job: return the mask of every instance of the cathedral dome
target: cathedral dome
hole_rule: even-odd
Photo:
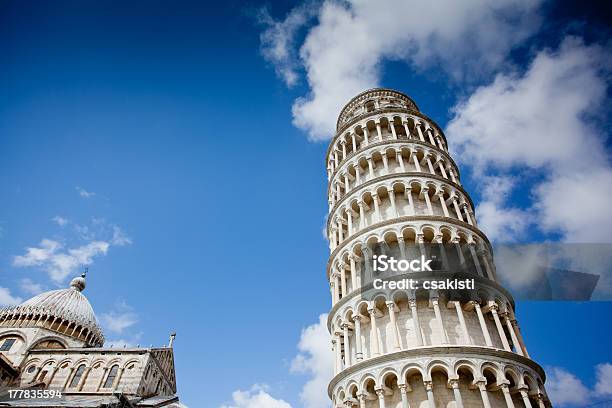
[[[14,319],[19,320],[17,326],[41,326],[84,341],[88,345],[101,346],[104,340],[102,332],[97,322],[92,306],[82,292],[85,287],[85,273],[81,276],[73,279],[68,288],[48,291],[35,296],[20,305],[0,310],[0,321],[7,319],[10,320]]]

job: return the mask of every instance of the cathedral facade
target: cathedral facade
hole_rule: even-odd
[[[168,346],[157,348],[104,348],[104,336],[98,324],[92,307],[82,292],[85,288],[85,274],[72,280],[68,288],[44,292],[19,305],[0,309],[0,406],[35,407],[180,407],[176,393],[176,383],[172,343],[175,338],[172,334]]]
[[[514,298],[498,283],[490,242],[478,226],[471,198],[462,186],[458,167],[449,153],[446,138],[436,123],[421,112],[414,101],[405,94],[389,89],[372,89],[357,95],[342,110],[338,119],[336,132],[327,152],[329,214],[327,228],[331,254],[326,268],[333,301],[327,324],[332,337],[335,372],[327,391],[335,407],[384,408],[484,407],[489,408],[545,408],[551,406],[544,387],[545,372],[529,355],[514,313]],[[468,293],[442,290],[382,290],[374,282],[370,261],[377,254],[398,254],[405,259],[410,250],[423,257],[438,247],[442,259],[439,277],[452,271],[444,267],[452,256],[462,266],[469,260],[473,266],[468,273],[476,287]],[[405,276],[420,276],[417,271]]]

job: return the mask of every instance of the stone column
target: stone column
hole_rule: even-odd
[[[434,175],[435,175],[435,170],[432,163],[430,158],[430,154],[428,154],[424,156],[424,158],[428,166],[428,168],[431,174]]]
[[[82,378],[81,378],[77,388],[78,391],[82,391],[82,389],[85,383],[92,368],[93,367],[86,367],[86,368],[83,373]]]
[[[430,125],[427,122],[426,127],[426,132],[428,136],[429,140],[432,145],[437,146],[434,139],[432,134]]]
[[[428,192],[429,188],[426,186],[421,189],[421,193],[422,193],[425,199],[429,214],[430,215],[434,215],[433,210]]]
[[[354,211],[350,208],[347,208],[346,211],[347,217],[348,235],[349,236],[351,236],[353,233],[353,228],[352,211]]]
[[[349,263],[350,269],[351,281],[352,291],[358,290],[357,289],[357,276],[355,260],[354,254],[351,253],[351,255],[349,255]]]
[[[370,315],[371,328],[371,332],[370,337],[371,335],[371,353],[370,353],[372,357],[378,356],[380,355],[378,337],[378,332],[376,324],[376,310],[378,309],[373,308],[369,308],[368,311]]]
[[[413,159],[415,166],[417,172],[422,172],[419,161],[417,156],[416,151],[411,151],[411,156]]]
[[[384,172],[386,174],[390,174],[390,170],[388,164],[388,159],[386,153],[384,153],[383,155],[382,153],[382,157]]]
[[[508,384],[501,384],[500,389],[501,387],[507,407],[508,408],[515,408],[510,392]]]
[[[456,196],[452,196],[454,197],[451,197],[454,208],[458,218],[460,221],[464,221],[463,217],[459,208],[459,207]]]
[[[384,393],[384,389],[380,388],[376,390],[376,393],[378,398],[379,404],[379,408],[385,408]]]
[[[395,192],[392,190],[394,189],[389,189],[388,192],[389,197],[392,209],[392,211],[395,217],[399,217],[399,212],[398,214],[395,198]]]
[[[381,125],[380,120],[375,121],[375,122],[377,133],[379,140],[382,140],[382,136]]]
[[[471,345],[472,345],[472,342],[468,331],[463,312],[460,301],[455,301],[454,303],[457,314],[463,334],[466,340],[466,344]]]
[[[373,161],[372,157],[367,157],[368,166],[370,178],[371,179],[375,177]]]
[[[401,346],[400,344],[397,324],[395,312],[395,303],[391,301],[387,301],[386,304],[389,310],[390,322],[392,327],[393,337],[393,345],[395,350],[401,350]]]
[[[409,403],[407,394],[408,390],[408,385],[406,384],[398,384],[398,386],[400,393],[402,405],[402,408],[410,408],[410,404]]]
[[[358,203],[359,211],[359,228],[362,229],[366,227],[365,222],[365,213],[364,208],[365,204],[363,201],[359,201]]]
[[[97,392],[102,386],[104,381],[109,370],[108,366],[103,369],[103,372],[97,387],[96,390]]]
[[[363,126],[362,129],[364,134],[365,146],[368,146],[369,144],[369,137],[368,133],[367,124],[364,128]]]
[[[504,348],[507,351],[511,351],[511,350],[502,326],[499,317],[498,313],[499,307],[497,304],[493,303],[494,304],[489,305],[489,310],[491,311],[496,327]]]
[[[517,337],[513,327],[509,318],[509,314],[506,312],[503,316],[504,319],[512,340],[515,350],[515,352],[522,356],[524,355],[518,338]]]
[[[404,127],[406,134],[406,136],[409,140],[411,137],[410,131],[409,128],[408,123],[405,119],[402,123]]]
[[[391,119],[389,122],[389,126],[394,139],[397,140],[398,138],[394,125],[394,123]]]
[[[342,158],[343,160],[346,159],[347,155],[346,142],[347,141],[343,140],[340,142],[342,149]]]
[[[338,302],[340,299],[340,286],[338,276],[338,274],[334,271],[332,275],[334,292],[334,304]]]
[[[469,211],[467,203],[462,203],[462,206],[465,211],[468,224],[474,226],[474,223],[471,216],[470,215],[470,211]]]
[[[342,297],[345,297],[347,294],[346,274],[345,265],[344,263],[340,263],[339,262],[338,267],[340,271],[341,292]]]
[[[436,192],[437,197],[438,196],[443,212],[445,217],[450,217],[446,204],[444,197],[444,191],[440,190]]]
[[[422,142],[425,142],[425,139],[422,132],[421,125],[420,121],[415,121],[415,127],[417,131],[419,138]]]
[[[514,327],[518,337],[520,345],[523,351],[525,356],[529,358],[530,357],[528,352],[519,326],[517,320],[513,319],[512,320],[511,322]]]
[[[381,214],[379,203],[379,199],[378,194],[374,193],[376,194],[372,194],[372,197],[374,205],[374,211],[378,222],[383,221],[382,212]]]
[[[458,184],[458,183],[453,170],[451,169],[453,168],[449,168],[448,174],[449,172],[450,177],[453,182]]]
[[[344,357],[345,367],[349,368],[352,364],[351,359],[351,354],[349,338],[349,327],[348,323],[344,323],[342,326],[344,342]]]
[[[454,379],[449,381],[452,388],[455,400],[456,406],[456,408],[464,408],[463,404],[462,399],[460,392],[459,385],[459,381],[456,379]]]
[[[356,360],[359,361],[363,360],[362,346],[361,331],[361,315],[354,315],[353,318],[355,330],[354,331],[355,340]]]
[[[523,388],[524,389],[520,389],[520,394],[522,398],[525,408],[533,408],[529,398],[527,390]]]
[[[410,212],[411,210],[411,215],[415,215],[416,213],[413,201],[412,193],[412,189],[409,185],[409,187],[407,187],[405,191],[405,195],[408,201]]]
[[[342,359],[341,354],[341,345],[339,337],[337,334],[334,334],[335,349],[336,361],[337,371],[338,373],[342,371],[343,369]]]
[[[417,303],[415,299],[409,300],[409,305],[411,309],[412,319],[413,325],[413,329],[415,333],[417,346],[424,346],[420,325],[419,318],[418,314]]]
[[[483,315],[480,304],[476,301],[472,301],[470,302],[474,307],[476,311],[483,335],[485,339],[486,346],[491,347],[492,347],[492,343],[490,335]]]
[[[439,298],[435,297],[431,299],[431,300],[434,310],[437,322],[439,327],[441,338],[441,343],[444,344],[448,344],[448,337],[446,331],[444,327],[443,320],[441,315],[441,311],[439,305],[438,299]]]
[[[478,381],[477,383],[480,393],[484,408],[491,408],[491,405],[489,400],[485,381]]]
[[[396,160],[401,170],[401,172],[406,172],[405,167],[403,159],[401,152],[401,150],[397,150],[396,153]]]
[[[427,395],[429,406],[429,408],[436,408],[433,391],[433,382],[431,381],[424,381],[424,384]]]
[[[442,176],[446,179],[448,179],[448,176],[443,165],[441,160],[437,160],[439,161],[437,163],[441,171]]]
[[[366,394],[364,393],[358,395],[359,403],[360,408],[366,408]]]
[[[356,137],[356,133],[351,132],[350,135],[352,143],[353,151],[354,152],[358,151],[357,150]]]
[[[124,368],[119,368],[116,379],[114,384],[113,391],[117,390],[118,387],[121,381],[123,372],[124,372]]]

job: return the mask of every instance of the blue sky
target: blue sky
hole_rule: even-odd
[[[176,331],[176,364],[180,398],[190,407],[241,406],[231,394],[242,389],[244,398],[265,394],[296,407],[309,406],[302,387],[322,373],[315,337],[319,317],[331,305],[325,276],[328,248],[322,233],[327,207],[324,155],[338,104],[363,88],[380,85],[406,91],[425,113],[444,127],[485,230],[495,240],[609,242],[610,217],[606,210],[612,184],[608,160],[610,47],[609,12],[577,2],[532,1],[485,7],[481,15],[473,12],[478,0],[436,16],[438,31],[408,23],[384,30],[384,42],[370,26],[360,26],[372,41],[359,43],[349,31],[367,8],[358,3],[243,3],[231,0],[215,6],[196,2],[47,2],[33,7],[22,2],[4,2],[0,10],[0,299],[5,304],[28,298],[38,291],[65,286],[83,262],[89,264],[87,295],[106,329],[107,340],[145,346],[166,344],[170,331]],[[578,406],[595,397],[596,365],[612,361],[609,345],[611,303],[574,303],[519,302],[517,314],[532,357],[555,373],[553,380],[584,394],[580,403],[561,393],[559,402]],[[577,190],[571,203],[588,209],[571,218],[559,203],[569,187]],[[518,155],[506,141],[534,141],[533,155]],[[395,20],[393,1],[376,18]],[[565,174],[571,156],[563,146],[584,160]],[[571,177],[595,177],[594,186]],[[576,132],[584,133],[584,143],[574,145]],[[519,104],[516,116],[503,116]],[[522,123],[519,132],[508,123]]]

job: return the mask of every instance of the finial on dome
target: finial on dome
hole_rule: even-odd
[[[85,278],[88,271],[88,267],[85,267],[83,272],[80,277],[77,277],[73,279],[70,283],[70,287],[80,292],[83,291],[86,285],[86,281]]]

